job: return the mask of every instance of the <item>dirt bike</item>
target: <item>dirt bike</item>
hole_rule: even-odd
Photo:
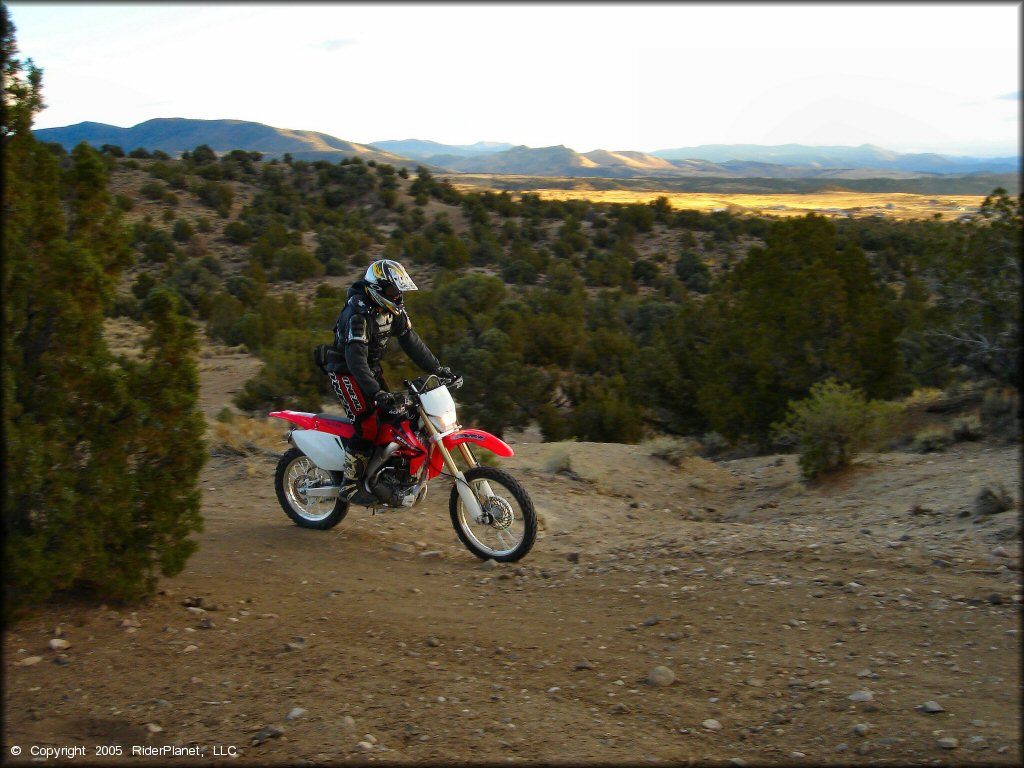
[[[455,479],[449,501],[450,519],[461,542],[478,558],[507,562],[520,560],[531,550],[537,535],[537,515],[526,490],[507,472],[478,464],[470,445],[485,449],[500,457],[512,457],[513,449],[498,437],[478,429],[463,429],[456,419],[456,405],[448,388],[462,386],[461,378],[444,380],[432,375],[404,382],[408,391],[395,393],[395,404],[383,417],[379,413],[377,435],[361,483],[376,501],[372,509],[407,509],[424,500],[428,482],[442,475]],[[286,410],[269,413],[294,425],[285,438],[293,446],[279,459],[275,479],[276,494],[284,511],[300,527],[324,530],[337,525],[347,514],[350,504],[339,497],[345,463],[346,441],[355,434],[355,424],[345,417]],[[465,462],[467,471],[460,470],[453,455],[456,451]]]

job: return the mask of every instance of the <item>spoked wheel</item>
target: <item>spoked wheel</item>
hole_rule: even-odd
[[[321,469],[299,449],[293,447],[282,456],[277,466],[275,481],[276,493],[281,506],[290,519],[301,527],[322,530],[331,528],[340,522],[347,514],[348,504],[337,497],[315,495],[308,492],[321,487],[340,486],[341,474]]]
[[[479,466],[465,472],[466,480],[475,493],[483,514],[477,519],[464,506],[456,485],[452,489],[449,506],[452,523],[461,541],[474,555],[483,560],[490,559],[505,562],[517,561],[527,554],[535,542],[537,530],[537,517],[530,497],[517,480],[507,473],[490,467]]]

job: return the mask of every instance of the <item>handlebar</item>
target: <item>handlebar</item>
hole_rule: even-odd
[[[441,377],[431,373],[431,376],[435,376],[441,384],[452,389],[457,389],[463,386],[464,382],[463,377],[455,374],[451,377]],[[420,393],[425,385],[428,377],[419,377],[412,380],[404,380],[404,385],[410,390],[416,393]]]

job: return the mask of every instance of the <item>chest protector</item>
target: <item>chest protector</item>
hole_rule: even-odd
[[[356,295],[351,297],[342,311],[335,327],[335,347],[342,352],[349,343],[362,343],[367,345],[367,361],[371,368],[379,366],[393,334],[400,334],[409,328],[408,319],[404,311],[396,317],[389,312],[383,311],[368,301],[365,297]]]

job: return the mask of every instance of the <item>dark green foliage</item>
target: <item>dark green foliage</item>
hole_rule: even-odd
[[[197,167],[195,170],[196,175],[207,180],[218,181],[231,178],[232,174],[219,164],[215,163]]]
[[[699,394],[700,405],[715,430],[732,439],[744,435],[764,443],[768,439],[771,425],[782,417],[790,401],[799,400],[814,383],[832,377],[865,391],[869,397],[893,397],[904,384],[896,339],[899,329],[890,303],[873,278],[863,253],[852,245],[837,253],[834,225],[819,216],[778,222],[769,230],[766,248],[754,248],[712,295],[708,308],[710,337],[701,359],[707,373]]]
[[[208,145],[204,144],[196,147],[191,153],[191,159],[195,166],[201,166],[217,162],[217,155]]]
[[[159,182],[154,181],[152,182],[146,182],[140,189],[141,193],[146,197],[152,200],[161,200],[167,188]]]
[[[928,310],[929,322],[919,333],[945,364],[952,368],[961,367],[970,376],[999,384],[1019,387],[1021,383],[1020,362],[1020,300],[1022,253],[1022,197],[1011,199],[1003,189],[996,189],[984,202],[977,218],[960,227],[953,248],[922,260],[922,276],[932,287],[935,298]]]
[[[515,354],[512,342],[507,333],[497,328],[491,328],[475,338],[467,336],[443,347],[444,361],[456,370],[473,372],[460,392],[460,399],[466,403],[460,415],[466,423],[475,425],[501,436],[505,430],[526,427],[550,394],[550,381],[539,370],[523,365],[521,359]]]
[[[576,402],[571,421],[574,434],[585,440],[597,442],[637,443],[643,436],[643,417],[629,399],[625,381],[621,376],[607,377],[599,375],[578,381],[570,397]]]
[[[324,399],[330,394],[329,380],[311,362],[312,351],[315,346],[326,341],[324,334],[300,330],[284,330],[276,335],[273,345],[263,352],[264,365],[255,377],[247,382],[234,401],[239,408],[248,411],[278,409],[291,409],[314,412],[318,412]]]
[[[174,258],[178,252],[172,235],[163,229],[152,229],[143,241],[142,250],[143,255],[148,261],[162,263]]]
[[[196,329],[177,313],[174,298],[150,293],[142,311],[151,332],[142,362],[114,358],[103,341],[102,322],[122,269],[130,263],[131,251],[107,185],[105,161],[85,144],[75,148],[63,173],[55,156],[31,136],[31,116],[42,104],[35,70],[22,82],[7,8],[3,9],[4,107],[3,377],[5,609],[8,616],[65,589],[91,588],[100,599],[135,599],[151,591],[159,574],[176,575],[196,545],[188,536],[201,528],[196,480],[205,456],[202,418],[197,406]]]
[[[183,243],[188,242],[191,237],[195,234],[195,230],[191,223],[185,220],[179,219],[175,221],[172,231],[173,238],[178,242]]]
[[[179,265],[164,278],[163,287],[175,291],[183,304],[192,309],[200,308],[203,303],[205,297],[211,297],[219,291],[222,282],[221,277],[221,268],[219,262],[211,257],[207,257],[200,259],[192,259]]]
[[[223,183],[219,183],[210,181],[200,185],[197,191],[198,198],[204,203],[210,207],[215,209],[222,218],[226,218],[229,214],[234,196],[232,189],[227,185]]]
[[[677,276],[689,290],[698,293],[705,294],[709,292],[711,283],[710,272],[707,266],[699,256],[691,251],[684,251],[676,262],[675,271]]]
[[[281,280],[300,281],[323,275],[325,270],[323,266],[311,252],[299,246],[287,246],[277,251],[274,258],[277,278]]]
[[[639,259],[634,263],[632,276],[637,282],[648,285],[652,284],[660,275],[660,271],[654,262],[644,259]]]
[[[226,239],[235,244],[243,244],[249,241],[253,235],[251,228],[243,221],[236,220],[228,223],[224,228],[223,232]]]
[[[862,391],[830,379],[811,387],[808,398],[791,403],[784,420],[773,427],[775,436],[783,442],[795,444],[799,453],[799,465],[804,479],[812,479],[846,467],[858,452],[881,445],[893,432],[893,425],[899,412],[899,405],[878,401],[868,401]]]

